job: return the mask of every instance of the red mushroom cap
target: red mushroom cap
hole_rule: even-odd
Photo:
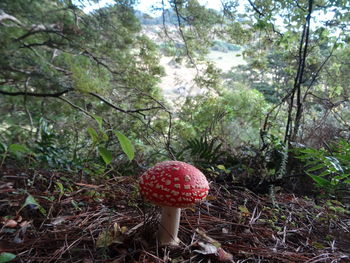
[[[209,189],[209,185],[207,180],[203,173],[192,165],[183,162],[175,161],[166,161],[157,164],[141,175],[140,182],[140,190],[143,197],[153,203],[162,206],[166,206],[182,208],[192,206],[196,203],[202,200],[207,196]]]

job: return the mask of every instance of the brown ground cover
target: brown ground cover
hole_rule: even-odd
[[[51,171],[24,171],[3,168],[0,174],[0,253],[6,252],[15,254],[16,258],[12,262],[141,262],[304,262],[312,263],[321,262],[350,262],[350,216],[341,204],[335,201],[320,201],[316,204],[314,199],[299,197],[291,193],[279,192],[272,201],[269,195],[258,195],[244,188],[228,184],[212,182],[210,194],[206,201],[194,208],[183,209],[179,237],[182,242],[178,247],[158,247],[156,240],[157,223],[159,218],[158,208],[143,202],[138,193],[138,177],[115,177],[90,184],[78,182],[73,174]]]

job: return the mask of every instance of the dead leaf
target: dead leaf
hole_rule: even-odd
[[[30,227],[30,221],[24,221],[20,223],[20,227],[23,228],[25,228],[24,232],[28,227],[29,225]]]
[[[227,252],[222,248],[220,243],[214,239],[208,236],[204,231],[197,229],[196,230],[196,231],[201,237],[207,241],[207,243],[202,242],[198,242],[198,245],[203,249],[199,250],[193,250],[196,252],[205,255],[215,255],[215,258],[216,256],[218,262],[233,262],[233,255]]]
[[[171,263],[180,263],[185,261],[183,257],[181,256],[176,258],[175,258],[171,260]]]
[[[66,220],[66,217],[60,216],[56,218],[50,223],[53,225],[58,225],[62,223]]]
[[[217,247],[209,243],[199,242],[198,241],[198,245],[203,249],[199,250],[194,250],[194,252],[196,252],[200,254],[206,255],[211,254],[217,254],[218,249],[217,248]]]
[[[16,217],[15,215],[14,221],[15,219],[18,223],[22,221],[23,219],[21,215],[17,215]]]
[[[5,227],[14,228],[19,224],[14,220],[13,219],[9,219],[5,221],[4,224]]]
[[[97,247],[107,247],[113,244],[123,244],[125,237],[125,233],[127,233],[128,229],[126,226],[120,227],[118,223],[114,223],[113,227],[102,231],[99,235],[96,243]]]
[[[233,257],[232,254],[231,254],[227,252],[223,249],[222,248],[218,248],[217,251],[218,260],[222,262],[231,262],[233,261]]]
[[[13,183],[11,182],[10,182],[0,185],[0,189],[13,189]]]

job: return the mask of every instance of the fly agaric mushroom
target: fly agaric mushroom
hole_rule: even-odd
[[[140,191],[142,196],[147,200],[162,207],[162,212],[159,233],[159,240],[161,245],[176,245],[180,242],[177,237],[180,220],[181,208],[189,207],[194,205],[198,202],[203,200],[207,196],[209,189],[209,184],[202,172],[190,164],[178,161],[166,161],[157,164],[141,175],[140,182]]]

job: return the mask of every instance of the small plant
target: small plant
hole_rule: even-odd
[[[193,160],[196,164],[197,163],[202,166],[215,164],[223,154],[220,150],[220,149],[222,145],[221,143],[217,143],[214,139],[210,141],[203,137],[199,138],[196,138],[188,140],[184,148],[177,154],[177,158],[180,160],[184,159],[184,154],[187,152]]]
[[[330,148],[328,150],[324,149],[315,149],[311,148],[299,149],[297,151],[297,158],[301,160],[305,163],[306,167],[306,173],[313,179],[317,186],[321,188],[327,192],[334,194],[336,190],[345,186],[345,188],[350,186],[350,145],[346,140],[341,140]]]
[[[61,145],[60,140],[60,135],[54,130],[46,119],[42,118],[39,121],[39,125],[38,129],[39,133],[39,137],[36,141],[34,146],[34,150],[36,153],[37,160],[48,165],[50,167],[56,167],[67,168],[71,166],[71,161],[67,154],[67,150]]]
[[[92,147],[94,149],[96,148],[100,156],[104,160],[105,165],[109,165],[113,159],[113,155],[111,151],[107,149],[106,144],[109,141],[110,137],[104,129],[103,126],[103,119],[98,116],[94,116],[95,119],[98,125],[98,129],[97,130],[92,127],[87,127],[87,131],[91,138],[93,142]],[[112,131],[118,140],[122,150],[126,155],[130,162],[134,159],[135,153],[134,147],[130,140],[122,133],[118,131]]]
[[[16,258],[16,255],[15,255],[11,253],[4,252],[0,254],[0,263],[4,263],[9,262]]]
[[[22,144],[10,144],[9,146],[4,143],[0,142],[0,168],[2,167],[5,162],[6,158],[7,158],[10,156],[12,156],[18,159],[23,157],[26,156],[30,157],[35,155],[32,150],[31,150],[24,145]]]

